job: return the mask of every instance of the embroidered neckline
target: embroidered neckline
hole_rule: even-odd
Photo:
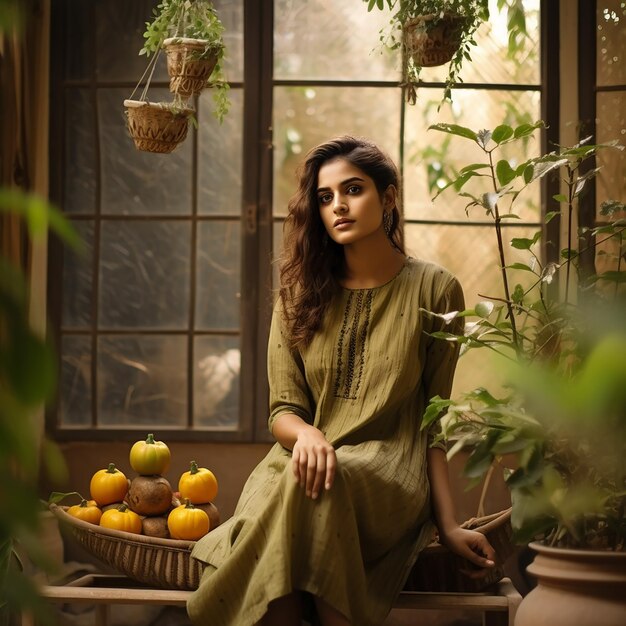
[[[360,292],[373,291],[381,289],[389,285],[395,281],[404,271],[410,264],[413,259],[409,256],[407,256],[403,264],[397,273],[393,276],[386,282],[380,285],[372,287],[355,288],[341,287],[342,291],[349,292]]]

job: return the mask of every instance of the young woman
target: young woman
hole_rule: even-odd
[[[423,311],[442,313],[464,309],[462,290],[454,277],[439,266],[405,256],[401,242],[397,170],[391,160],[371,142],[343,136],[312,149],[300,173],[298,190],[288,207],[279,299],[275,308],[269,340],[270,429],[277,442],[247,481],[233,518],[199,541],[192,555],[208,564],[204,575],[187,608],[194,624],[210,626],[298,626],[313,610],[322,626],[375,626],[383,623],[419,552],[432,540],[434,519],[442,543],[481,567],[493,567],[494,551],[482,534],[460,528],[455,518],[444,450],[432,444],[433,434],[420,430],[421,419],[429,398],[449,394],[457,356],[456,346],[428,335],[438,329],[437,318]]]

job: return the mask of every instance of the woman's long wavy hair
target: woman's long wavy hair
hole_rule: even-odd
[[[320,214],[317,192],[319,170],[325,162],[338,157],[345,159],[372,179],[381,197],[390,185],[394,185],[398,191],[398,204],[400,189],[398,170],[390,157],[374,144],[364,139],[342,136],[321,144],[309,152],[303,164],[298,171],[298,189],[288,204],[288,216],[284,225],[283,253],[280,262],[280,296],[283,307],[283,313],[292,347],[306,346],[320,326],[325,312],[332,298],[340,289],[339,279],[344,273],[344,247],[332,240],[327,233]],[[392,245],[404,254],[399,206],[395,205],[388,220],[386,231]]]

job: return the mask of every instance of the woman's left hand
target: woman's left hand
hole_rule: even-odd
[[[440,541],[452,551],[470,561],[482,569],[471,572],[464,572],[469,576],[473,578],[479,578],[487,573],[488,569],[495,566],[496,553],[484,534],[458,526],[453,529],[440,536]]]

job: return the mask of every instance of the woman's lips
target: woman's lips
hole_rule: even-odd
[[[354,220],[343,219],[339,219],[338,221],[337,219],[333,225],[333,227],[336,229],[342,230],[349,227],[353,222],[354,224]]]

